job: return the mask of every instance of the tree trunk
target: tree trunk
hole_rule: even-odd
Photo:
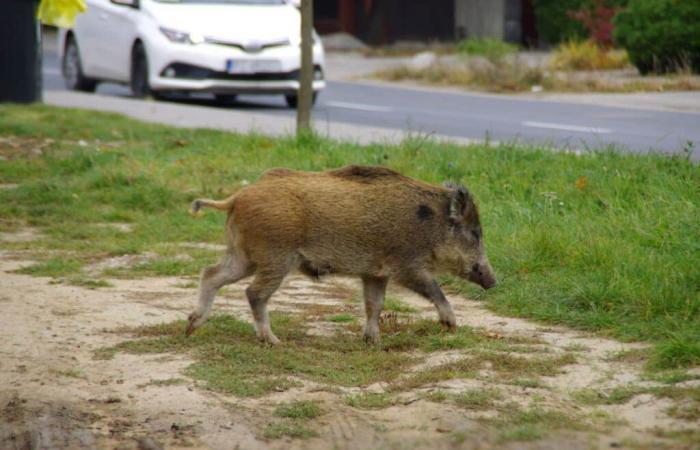
[[[2,5],[3,12],[0,16],[0,102],[6,102],[29,103],[41,100],[41,75],[40,30],[36,15],[37,2],[33,0],[3,0]]]
[[[300,80],[300,86],[298,94],[297,113],[297,134],[305,132],[311,131],[310,118],[311,114],[313,90],[313,46],[312,39],[313,17],[313,0],[302,0],[301,7],[301,57]]]

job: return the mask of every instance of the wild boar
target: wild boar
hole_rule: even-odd
[[[223,201],[199,199],[192,203],[191,212],[196,214],[202,207],[210,207],[229,212],[225,230],[229,247],[220,264],[207,267],[201,273],[198,307],[190,314],[186,332],[188,336],[206,321],[218,288],[255,274],[246,294],[255,320],[256,335],[260,340],[274,345],[280,342],[270,329],[267,308],[268,301],[290,271],[296,269],[314,278],[329,274],[359,275],[363,283],[366,318],[363,338],[376,343],[379,338],[379,320],[387,284],[390,279],[428,299],[436,307],[440,322],[451,329],[456,328],[456,319],[451,306],[435,280],[433,273],[448,272],[478,284],[487,289],[495,285],[496,279],[485,252],[478,210],[473,198],[465,187],[448,183],[438,187],[407,177],[384,167],[349,166],[339,169],[316,173],[281,169],[268,170],[257,182],[242,189]]]

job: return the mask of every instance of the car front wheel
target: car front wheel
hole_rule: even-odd
[[[146,52],[142,44],[137,43],[134,47],[132,54],[130,85],[132,95],[137,98],[144,98],[152,94],[149,82],[148,60],[147,57]]]
[[[94,92],[97,85],[97,81],[89,78],[84,75],[78,47],[74,37],[70,36],[68,39],[63,57],[62,66],[62,70],[66,88],[72,90],[87,92]]]

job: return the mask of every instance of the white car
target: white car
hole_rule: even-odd
[[[129,84],[134,97],[157,96],[172,93],[212,92],[219,101],[232,101],[237,94],[283,94],[289,107],[296,107],[299,84],[300,54],[300,12],[289,0],[87,0],[87,11],[78,16],[74,28],[61,30],[58,36],[58,46],[63,75],[68,89],[92,92],[100,81],[108,81]],[[313,57],[314,65],[314,99],[324,87],[324,50],[320,39],[314,31]]]

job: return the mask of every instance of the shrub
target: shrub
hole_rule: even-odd
[[[611,50],[602,48],[591,40],[585,41],[569,41],[558,46],[555,50],[552,57],[551,63],[552,69],[563,70],[608,70],[621,69],[627,66],[629,62],[626,52],[617,50]]]
[[[615,27],[614,36],[616,43],[626,49],[633,64],[644,74],[651,71],[660,72],[672,71],[688,66],[696,72],[700,72],[700,2],[683,0],[631,0],[628,8],[614,18]]]
[[[575,11],[581,8],[584,0],[534,0],[534,10],[539,37],[542,42],[550,44],[556,44],[568,40],[579,40],[586,37],[586,31],[581,23],[568,15],[568,11]]]
[[[534,0],[534,10],[539,38],[546,44],[556,44],[569,40],[580,40],[588,38],[595,38],[601,32],[604,39],[605,21],[606,12],[602,10],[598,11],[598,7],[613,9],[625,6],[629,0]],[[590,23],[592,27],[588,29],[584,22]],[[587,19],[592,19],[591,23]]]
[[[460,42],[457,48],[459,53],[476,56],[482,56],[494,62],[502,60],[507,55],[515,53],[518,49],[516,45],[496,39],[488,38],[480,38],[478,39],[467,39]]]
[[[606,48],[612,47],[613,41],[612,32],[614,26],[612,20],[615,15],[622,9],[607,4],[606,0],[593,0],[593,4],[585,7],[577,11],[569,11],[568,15],[581,23],[585,28],[588,33],[590,39],[594,41],[598,46]]]

